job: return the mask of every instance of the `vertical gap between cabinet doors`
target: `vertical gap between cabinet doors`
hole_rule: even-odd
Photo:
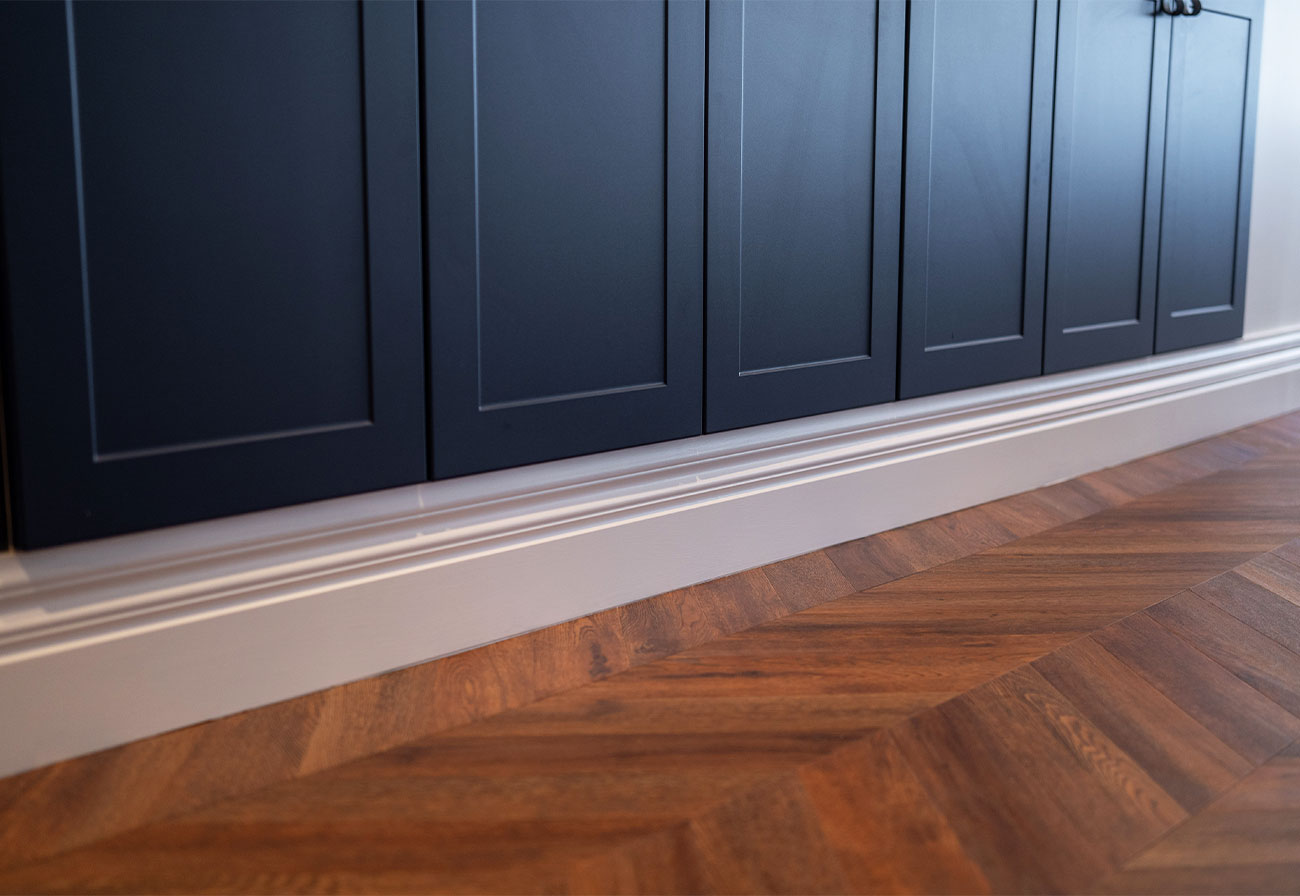
[[[426,77],[425,0],[416,0],[417,82],[419,161],[419,189],[421,268],[421,289],[420,300],[423,337],[423,365],[425,401],[425,431],[426,443],[424,447],[425,481],[432,480],[434,473],[432,456],[434,448],[433,436],[434,422],[433,355],[430,305],[432,300],[429,253],[430,229],[428,219],[429,204],[428,199],[428,142]]]
[[[13,539],[12,489],[10,484],[11,466],[9,462],[9,427],[6,417],[7,409],[11,404],[6,393],[10,378],[6,369],[6,360],[12,356],[9,339],[7,247],[3,217],[0,215],[0,504],[0,518],[3,524],[3,537],[0,541],[0,553],[12,549]],[[3,179],[0,177],[0,209],[4,208],[3,201]]]
[[[1174,86],[1173,74],[1177,18],[1171,15],[1169,47],[1166,69],[1164,138],[1161,150],[1161,175],[1157,241],[1155,256],[1155,297],[1153,303],[1154,318],[1153,337],[1153,355],[1160,352],[1160,343],[1159,339],[1162,322],[1160,307],[1160,280],[1162,271],[1165,204],[1168,182],[1168,152],[1170,141],[1169,119],[1172,105],[1172,93]]]
[[[1056,155],[1055,150],[1059,72],[1061,56],[1061,0],[1052,0],[1058,4],[1052,44],[1053,59],[1052,66],[1053,75],[1050,87],[1051,98],[1048,133],[1048,168],[1046,184],[1046,211],[1043,253],[1042,318],[1039,365],[1039,376],[1046,372],[1046,360],[1049,318],[1047,305],[1049,296],[1052,272],[1050,267],[1053,212],[1053,191]],[[1070,110],[1073,111],[1073,97],[1070,98]],[[1022,316],[1026,306],[1022,304]],[[1036,7],[1035,17],[1040,13]]]
[[[700,386],[701,390],[700,419],[700,433],[708,433],[708,410],[711,395],[709,357],[709,304],[708,273],[710,261],[709,252],[709,234],[710,206],[709,202],[710,154],[710,93],[712,74],[710,53],[711,49],[711,24],[713,0],[708,1],[705,12],[704,51],[704,91],[703,102],[704,128],[702,198],[702,213],[700,225],[702,229],[701,252],[701,364]]]
[[[359,97],[362,132],[361,149],[363,231],[363,255],[365,294],[365,338],[367,369],[367,422],[375,426],[375,363],[374,316],[373,225],[371,203],[370,143],[372,128],[368,116],[369,103],[367,94],[370,84],[367,68],[371,57],[367,50],[367,34],[366,9],[363,1],[357,3],[359,69]]]
[[[1160,62],[1158,56],[1159,30],[1162,26],[1158,4],[1152,14],[1153,20],[1151,47],[1151,63],[1148,68],[1149,86],[1147,91],[1146,150],[1144,154],[1142,215],[1139,241],[1138,300],[1136,314],[1140,328],[1143,314],[1144,282],[1148,274],[1147,267],[1153,257],[1155,271],[1150,273],[1153,279],[1158,275],[1158,227],[1156,234],[1149,234],[1148,229],[1150,214],[1149,205],[1150,201],[1153,136],[1155,125],[1153,114],[1155,88],[1157,84],[1156,70]],[[1150,351],[1146,355],[1154,355],[1155,323],[1155,291],[1153,288],[1151,304],[1147,313],[1151,323]],[[1155,254],[1147,250],[1149,238],[1157,241]],[[1163,158],[1160,174],[1163,182]]]
[[[662,344],[662,382],[665,387],[669,385],[671,374],[670,326],[672,273],[670,259],[670,206],[671,184],[670,160],[672,92],[670,87],[671,79],[671,62],[670,53],[672,20],[669,0],[664,0],[663,9],[663,115],[662,159],[663,189],[661,197],[663,254],[662,261],[663,308],[661,338]]]
[[[909,109],[911,78],[911,67],[912,3],[907,1],[905,11],[905,23],[903,41],[902,114],[899,176],[900,182],[897,226],[899,230],[896,286],[895,367],[894,401],[901,400],[902,372],[904,361],[903,318],[903,296],[905,281],[905,254],[907,246],[907,192],[909,160],[908,151]],[[877,28],[877,53],[879,54],[880,34]],[[880,4],[889,0],[878,0],[878,17]]]
[[[1033,17],[1030,62],[1030,84],[1029,115],[1025,163],[1026,187],[1023,213],[1021,286],[1020,339],[1027,339],[1026,324],[1027,309],[1030,298],[1028,294],[1028,270],[1031,263],[1030,254],[1031,229],[1033,220],[1033,178],[1035,142],[1035,106],[1038,99],[1037,88],[1040,47],[1038,38],[1041,24],[1042,7],[1045,1],[1059,4],[1059,0],[1033,0]],[[1043,281],[1044,313],[1046,297],[1045,275]],[[1039,374],[1042,369],[1042,355],[1040,350]],[[1053,90],[1055,73],[1055,60],[1053,60]],[[1053,95],[1052,117],[1054,118],[1054,99]],[[1049,159],[1049,182],[1050,178],[1050,163]],[[1050,222],[1050,205],[1048,218]],[[1044,274],[1046,265],[1044,257]]]

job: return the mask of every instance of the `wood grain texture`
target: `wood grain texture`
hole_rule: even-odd
[[[1065,483],[890,533],[688,588],[472,651],[0,781],[0,891],[280,891],[601,892],[776,891],[971,892],[1084,887],[1208,803],[1299,734],[1287,638],[1300,572],[1283,557],[1300,530],[1300,426],[1271,423],[1146,460],[1130,472]],[[880,574],[891,578],[856,594],[857,583]],[[816,862],[790,863],[790,844]],[[1070,846],[1052,853],[1046,834]]]
[[[1300,734],[1300,720],[1152,619],[1144,614],[1139,614],[1097,634],[1096,639],[1102,646],[1136,671],[1153,686],[1217,736],[1236,752],[1255,763],[1264,761]]]
[[[869,893],[941,892],[986,893],[991,891],[985,875],[965,851],[950,823],[927,793],[894,736],[885,730],[802,768],[799,775],[816,809],[826,840],[839,858],[849,891]]]
[[[1044,641],[1026,642],[1027,651],[1005,651],[1006,629],[1040,629],[1044,618],[1031,601],[1021,601],[1019,623],[1015,604],[950,617],[925,601],[910,608],[883,593],[878,605],[866,594],[846,597],[490,718],[0,874],[0,889],[9,892],[405,892],[1005,892],[1081,890],[1180,826],[1199,803],[1186,797],[1188,779],[1217,794],[1229,790],[1257,764],[1228,746],[1244,716],[1275,706],[1243,743],[1250,749],[1275,728],[1300,727],[1300,722],[1201,653],[1189,680],[1214,692],[1180,709],[1188,691],[1170,683],[1190,665],[1181,640],[1142,611],[1026,665],[1023,656],[1048,650]],[[951,697],[932,684],[962,676],[958,640],[976,657],[993,647],[963,680],[964,693]],[[1109,643],[1144,658],[1136,669],[1102,645]]]
[[[1293,714],[1300,714],[1300,655],[1190,591],[1152,607],[1149,614],[1158,622]]]
[[[1277,556],[1267,555],[1198,586],[1195,592],[1231,615],[1264,631],[1267,635],[1294,652],[1300,652],[1300,569]]]
[[[1105,649],[1094,638],[1084,638],[1032,664],[1086,718],[1143,767],[1170,794],[1188,811],[1197,811],[1251,770],[1251,763],[1219,740],[1216,736]]]
[[[1121,870],[1101,881],[1094,890],[1104,893],[1215,894],[1267,894],[1300,893],[1300,749],[1294,743],[1247,776],[1211,806],[1126,863]]]

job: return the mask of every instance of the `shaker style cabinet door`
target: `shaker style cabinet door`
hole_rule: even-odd
[[[1254,138],[1263,8],[1261,0],[1204,0],[1200,14],[1173,18],[1159,262],[1156,351],[1166,351],[1236,338],[1242,333]]]
[[[7,293],[6,400],[16,544],[34,547],[416,482],[425,478],[417,33],[412,3],[0,3],[0,168]]]
[[[1041,374],[1053,76],[1057,2],[1050,0],[914,0],[911,7],[907,124],[907,167],[903,233],[899,395],[905,398]]]
[[[587,2],[580,0],[473,2],[430,2],[424,9],[429,305],[432,393],[432,465],[439,478],[698,434],[702,424],[702,349],[705,5],[697,2]]]
[[[899,203],[901,192],[902,91],[906,9],[902,0],[719,0],[710,5],[708,173],[707,428],[712,431],[882,402],[895,396]]]
[[[1152,0],[1062,0],[1059,15],[1044,360],[1046,373],[1150,355],[1154,347],[1157,254],[1159,249],[1160,199],[1171,16],[1154,14]]]

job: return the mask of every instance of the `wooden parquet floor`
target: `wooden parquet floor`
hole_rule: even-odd
[[[293,728],[291,711],[243,717],[248,747],[221,725],[191,733],[184,759],[173,758],[179,734],[0,782],[0,892],[930,893],[1300,893],[1300,419],[1291,417],[1090,477],[825,551],[642,604],[605,629],[589,621],[582,637],[549,642],[562,655],[580,654],[603,671],[531,699],[505,700],[476,677],[460,679],[462,696],[492,709],[393,736],[311,763],[311,742],[350,725],[318,700],[297,709],[313,723]],[[207,748],[209,769],[236,769],[241,787],[193,783],[193,797],[176,797],[177,782],[204,782],[194,744],[214,743],[220,731],[226,754]],[[384,729],[383,713],[421,711],[383,698],[376,685],[370,705],[350,692],[351,726]],[[256,733],[278,718],[294,736],[270,752]],[[532,646],[528,669],[544,678],[551,659]],[[257,775],[248,766],[279,767],[294,755],[295,772]],[[112,794],[133,808],[113,817]]]

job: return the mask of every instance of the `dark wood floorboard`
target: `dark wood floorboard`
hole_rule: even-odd
[[[1127,862],[1120,870],[1101,881],[1094,889],[1101,893],[1212,894],[1265,894],[1300,893],[1300,747],[1294,744],[1256,769],[1206,810],[1171,831],[1168,835]]]

